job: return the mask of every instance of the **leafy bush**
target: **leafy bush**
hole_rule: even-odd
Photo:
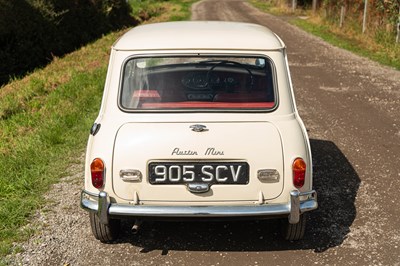
[[[9,81],[10,77],[21,75],[47,63],[55,56],[61,56],[113,30],[134,24],[135,20],[130,17],[130,7],[124,0],[14,0],[0,0],[0,85]]]

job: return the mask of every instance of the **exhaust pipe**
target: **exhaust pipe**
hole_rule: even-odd
[[[131,227],[131,231],[133,234],[137,234],[139,230],[142,223],[142,221],[140,220],[135,220],[135,222],[132,228]]]

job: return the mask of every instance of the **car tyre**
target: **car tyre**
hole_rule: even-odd
[[[118,238],[120,230],[121,225],[121,221],[116,219],[110,219],[108,224],[105,224],[101,223],[96,213],[90,212],[89,215],[92,232],[96,239],[97,239],[104,243],[108,243],[112,242]]]
[[[291,241],[295,241],[300,240],[304,237],[306,225],[306,214],[302,214],[298,223],[294,224],[290,224],[288,220],[286,219],[282,221],[283,225],[282,226],[282,233],[285,240]]]

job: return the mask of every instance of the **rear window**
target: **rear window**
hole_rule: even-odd
[[[211,57],[197,56],[193,57],[183,56],[168,57],[134,58],[128,60],[124,66],[122,86],[120,93],[120,106],[126,110],[181,110],[196,109],[217,110],[222,109],[245,110],[266,110],[274,108],[276,104],[272,63],[268,58],[260,57]]]

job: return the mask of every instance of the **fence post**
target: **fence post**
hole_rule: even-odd
[[[340,28],[342,28],[344,20],[345,12],[345,6],[341,6],[340,19]]]
[[[400,41],[400,6],[399,8],[399,14],[397,26],[397,30],[396,43],[399,43]]]
[[[399,22],[397,24],[397,31],[396,42],[399,43],[400,43],[400,19]]]
[[[366,29],[367,12],[368,6],[368,0],[364,0],[365,2],[364,7],[363,22],[362,33],[365,33]]]
[[[317,8],[317,0],[313,0],[312,3],[312,9],[313,13],[315,13]]]

